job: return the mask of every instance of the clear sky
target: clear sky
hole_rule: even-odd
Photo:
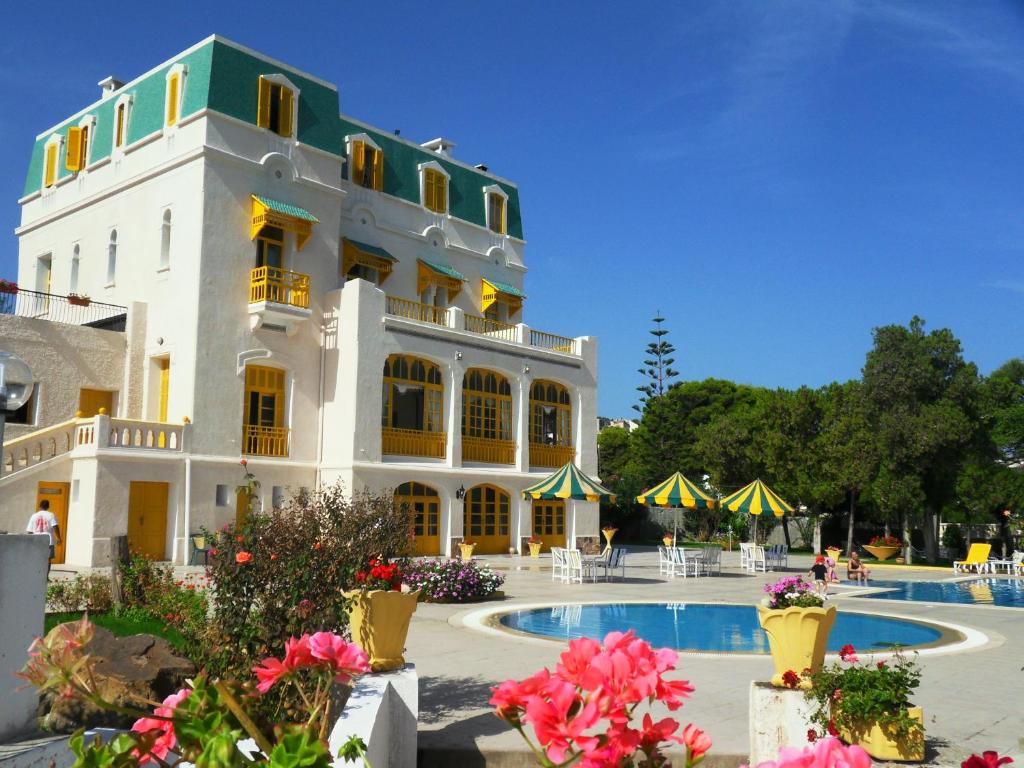
[[[97,81],[110,74],[129,80],[215,31],[339,85],[343,111],[418,141],[444,136],[457,142],[456,157],[487,166],[520,184],[529,265],[525,322],[543,331],[600,337],[600,413],[612,416],[629,414],[650,319],[658,308],[668,320],[682,378],[722,377],[765,386],[817,385],[858,376],[873,327],[922,315],[931,327],[950,326],[984,373],[1024,351],[1024,4],[1019,0],[846,1],[698,0],[687,2],[275,2],[153,3],[106,2],[85,14],[81,3],[10,3],[5,11],[0,63],[6,94],[0,120],[0,276],[15,277],[17,205],[33,137],[98,97]]]

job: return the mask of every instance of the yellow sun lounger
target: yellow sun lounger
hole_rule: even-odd
[[[973,543],[970,547],[966,559],[953,562],[954,572],[965,572],[969,569],[979,573],[988,570],[988,560],[991,550],[991,544]]]

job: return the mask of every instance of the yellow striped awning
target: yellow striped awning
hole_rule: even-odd
[[[459,272],[450,266],[420,258],[417,263],[417,291],[422,294],[429,285],[436,285],[447,289],[449,302],[461,291],[465,277]]]
[[[718,502],[706,494],[697,486],[678,471],[666,480],[636,497],[637,502],[644,505],[664,507],[668,506],[695,509],[715,509]]]
[[[301,251],[311,235],[313,224],[319,223],[317,218],[303,208],[252,193],[252,213],[250,239],[255,239],[264,226],[271,226],[296,234],[296,249]]]
[[[766,511],[770,511],[777,517],[782,517],[785,513],[793,513],[793,508],[759,479],[732,494],[722,499],[720,503],[722,507],[734,512],[744,512],[754,515],[759,515]]]
[[[342,238],[342,276],[344,277],[354,266],[359,265],[376,270],[379,277],[378,285],[383,283],[390,275],[397,260],[385,249],[345,238]]]
[[[508,317],[511,318],[521,310],[523,301],[526,297],[522,291],[504,282],[494,279],[483,277],[481,281],[481,311],[485,312],[496,302],[504,303],[508,308]]]
[[[616,496],[603,486],[591,479],[570,462],[542,481],[524,490],[523,499],[570,499],[592,501],[604,501],[614,503]]]

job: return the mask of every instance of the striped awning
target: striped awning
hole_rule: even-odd
[[[436,285],[447,288],[449,301],[462,290],[462,286],[466,279],[462,274],[450,266],[420,258],[418,262],[418,274],[417,287],[418,293],[422,293],[429,285]]]
[[[523,301],[526,297],[522,291],[504,282],[490,278],[485,277],[481,279],[481,311],[485,312],[495,303],[499,301],[507,305],[509,318],[513,316],[521,310]]]
[[[715,509],[718,502],[703,492],[693,483],[678,471],[670,477],[658,485],[644,492],[636,497],[638,503],[650,506],[670,507],[683,507],[691,509]]]
[[[342,276],[346,276],[354,266],[359,265],[376,270],[379,278],[378,285],[382,284],[390,275],[397,259],[384,249],[347,238],[343,238],[342,247]]]
[[[301,207],[271,199],[260,195],[252,194],[252,214],[250,240],[254,239],[264,226],[270,226],[294,233],[296,237],[296,248],[301,251],[311,235],[313,224],[319,223],[317,218]]]
[[[758,479],[720,501],[722,507],[734,512],[744,512],[753,515],[759,515],[766,511],[770,511],[777,517],[782,517],[785,513],[793,513],[793,508],[767,486]]]
[[[523,499],[567,499],[614,502],[616,497],[607,489],[587,476],[571,462],[565,465],[544,480],[524,490]]]

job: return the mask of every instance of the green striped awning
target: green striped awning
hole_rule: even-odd
[[[721,500],[721,506],[735,512],[744,512],[753,515],[759,515],[766,511],[770,511],[777,517],[782,517],[785,513],[793,513],[793,508],[767,486],[758,479],[741,489]]]
[[[379,257],[391,262],[398,262],[396,258],[383,248],[356,241],[349,238],[343,238],[350,244],[363,253]]]
[[[441,275],[461,281],[466,281],[466,277],[453,268],[449,266],[426,260],[422,258],[418,261],[433,271]]]
[[[614,502],[616,497],[610,491],[581,472],[571,461],[544,480],[524,490],[523,499],[566,499]]]
[[[676,472],[670,477],[658,485],[644,492],[636,497],[637,503],[653,506],[664,507],[668,506],[695,509],[715,509],[718,503],[702,491],[692,482],[680,473]]]
[[[319,223],[318,219],[306,210],[298,206],[285,203],[262,196],[257,195],[252,196],[267,208],[280,214],[307,221],[314,223]]]

